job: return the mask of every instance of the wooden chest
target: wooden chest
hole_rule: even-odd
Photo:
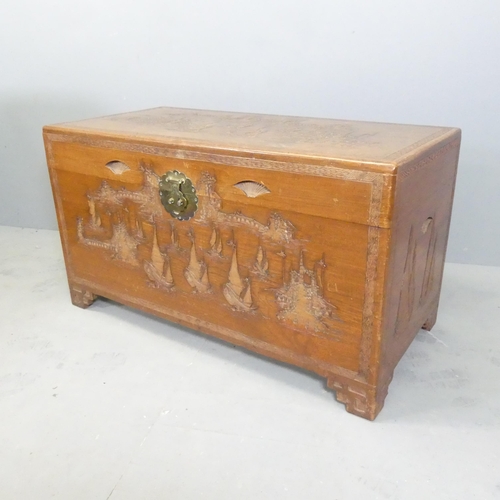
[[[372,420],[382,408],[394,368],[420,328],[431,329],[436,320],[460,143],[460,129],[161,108],[45,127],[44,140],[73,304],[86,308],[100,295],[201,331],[265,355],[319,373],[350,412]]]

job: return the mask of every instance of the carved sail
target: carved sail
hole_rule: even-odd
[[[231,265],[229,273],[229,279],[228,284],[234,292],[238,295],[243,291],[244,285],[243,281],[239,273],[238,267],[237,256],[236,248],[234,248],[232,255]]]
[[[247,307],[252,308],[253,304],[253,300],[252,299],[250,282],[248,280],[248,283],[244,292],[243,297],[243,302]]]
[[[232,254],[230,271],[229,272],[228,281],[223,288],[223,294],[228,303],[236,310],[244,312],[248,312],[255,309],[251,294],[251,284],[248,279],[244,281],[239,274],[237,258],[237,251],[235,246]]]
[[[208,277],[208,270],[206,265],[203,261],[199,261],[196,254],[195,243],[194,237],[193,235],[191,246],[189,263],[187,268],[185,268],[184,275],[190,286],[194,288],[196,292],[203,293],[209,293],[211,288]]]
[[[201,278],[202,273],[203,269],[202,262],[197,259],[195,244],[194,240],[193,239],[191,246],[190,255],[190,259],[188,269],[190,273],[198,279]]]
[[[254,264],[253,269],[254,273],[258,274],[260,277],[265,278],[268,274],[269,263],[267,259],[266,252],[261,245],[259,245],[255,263]]]
[[[203,265],[203,270],[202,275],[200,281],[202,284],[206,289],[207,291],[210,287],[210,283],[209,283],[207,266],[205,265]]]
[[[153,243],[151,255],[151,262],[154,267],[157,271],[160,275],[163,271],[164,259],[159,247],[157,238],[156,227],[154,227]]]
[[[144,261],[144,269],[154,286],[169,290],[174,287],[174,283],[170,267],[170,260],[163,255],[159,247],[157,238],[156,227],[154,229],[153,242],[150,260],[148,261]]]
[[[165,281],[173,286],[174,284],[171,268],[170,263],[170,259],[169,259],[165,261],[163,276],[164,274]]]
[[[218,257],[222,257],[222,241],[220,235],[220,233],[218,229],[214,227],[211,234],[210,242],[210,249],[208,252],[209,255]]]

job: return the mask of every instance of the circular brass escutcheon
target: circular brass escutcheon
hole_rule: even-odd
[[[191,180],[184,174],[176,170],[165,173],[160,179],[159,186],[159,193],[162,204],[167,212],[173,217],[179,220],[188,220],[193,217],[198,207],[198,200],[195,188]]]

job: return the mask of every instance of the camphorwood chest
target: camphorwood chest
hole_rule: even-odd
[[[44,127],[44,140],[73,304],[86,308],[100,295],[322,375],[349,412],[373,420],[382,407],[395,366],[420,328],[431,329],[436,320],[460,143],[460,129],[163,108]]]

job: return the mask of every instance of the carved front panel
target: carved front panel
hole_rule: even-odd
[[[313,178],[296,174],[260,172],[256,169],[223,166],[205,161],[185,161],[145,154],[116,152],[56,143],[53,149],[69,247],[68,263],[74,276],[121,294],[138,297],[146,304],[153,303],[225,329],[241,332],[249,338],[301,353],[318,361],[358,371],[363,332],[374,302],[366,282],[374,271],[373,249],[378,235],[366,225],[331,219],[327,209],[321,215],[316,198],[341,199],[350,180]],[[192,180],[198,199],[198,209],[190,221],[176,220],[163,208],[159,194],[159,177],[174,168]],[[353,198],[359,202],[360,212],[372,215],[373,185],[361,181],[353,191]],[[303,195],[304,183],[315,184],[317,195],[310,189],[310,205]],[[290,199],[304,199],[303,203],[290,203]],[[311,205],[317,213],[312,216]]]

